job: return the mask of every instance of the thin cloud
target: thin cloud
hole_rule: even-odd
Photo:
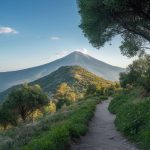
[[[0,27],[0,34],[19,34],[17,33],[19,32],[14,29],[10,27]]]
[[[53,40],[60,40],[62,38],[55,36],[54,36],[49,39]]]
[[[85,48],[82,48],[74,50],[77,51],[81,52],[85,54],[88,54],[89,53],[87,49]]]

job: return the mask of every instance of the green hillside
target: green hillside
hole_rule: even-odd
[[[59,85],[63,83],[67,83],[71,88],[77,92],[82,92],[86,90],[88,86],[92,84],[102,87],[107,87],[111,85],[113,83],[110,81],[104,80],[104,79],[99,77],[84,69],[78,66],[64,66],[66,67],[62,67],[57,70],[49,75],[36,81],[31,83],[32,84],[38,84],[42,87],[45,92],[54,92]]]
[[[67,83],[74,92],[79,93],[84,93],[90,85],[94,85],[98,88],[102,88],[104,89],[110,87],[113,83],[113,82],[105,80],[106,79],[101,78],[86,70],[78,66],[66,66],[60,68],[47,76],[44,77],[29,84],[35,85],[33,84],[39,84],[43,90],[49,94],[49,95],[53,94],[56,90],[58,86],[59,86],[63,83]],[[2,100],[7,97],[7,96],[14,88],[18,88],[20,86],[15,86],[11,88],[0,94],[0,100]]]

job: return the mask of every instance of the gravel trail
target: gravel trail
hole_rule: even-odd
[[[114,126],[115,115],[109,113],[108,108],[110,102],[110,98],[109,100],[105,101],[104,100],[101,104],[97,105],[97,107],[94,118],[92,120],[89,127],[89,131],[86,136],[81,137],[81,138],[80,142],[73,143],[71,149],[72,150],[138,150],[132,143],[128,142],[128,140],[121,135],[116,129],[115,124]]]

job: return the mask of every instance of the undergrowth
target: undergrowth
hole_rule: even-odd
[[[135,90],[127,91],[123,91],[121,92],[117,95],[114,98],[111,102],[109,106],[110,113],[111,112],[116,114],[116,118],[115,123],[119,131],[120,131],[131,140],[137,143],[137,146],[141,149],[145,150],[149,150],[150,148],[150,98],[148,97],[142,97],[141,94],[142,93],[141,89],[133,89]]]
[[[26,124],[0,133],[0,149],[5,150],[37,150],[65,150],[69,148],[70,142],[73,138],[78,138],[82,135],[85,135],[88,130],[88,123],[91,118],[93,115],[97,104],[101,101],[99,98],[95,97],[90,97],[92,98],[87,98],[87,100],[82,100],[75,103],[67,107],[66,110],[61,110],[58,112],[52,115],[48,115],[44,117],[38,121],[34,123]]]

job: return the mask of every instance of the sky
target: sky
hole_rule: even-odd
[[[122,38],[118,37],[114,38],[112,42],[105,45],[105,46],[98,50],[92,47],[92,46],[84,36],[80,28],[78,27],[81,19],[78,13],[78,8],[75,0],[0,0],[1,5],[0,6],[0,72],[10,71],[14,70],[18,70],[35,66],[48,63],[52,61],[62,57],[74,51],[80,51],[84,53],[88,54],[100,60],[115,66],[124,67],[128,67],[126,66],[134,60],[121,55],[119,48],[119,46]]]

